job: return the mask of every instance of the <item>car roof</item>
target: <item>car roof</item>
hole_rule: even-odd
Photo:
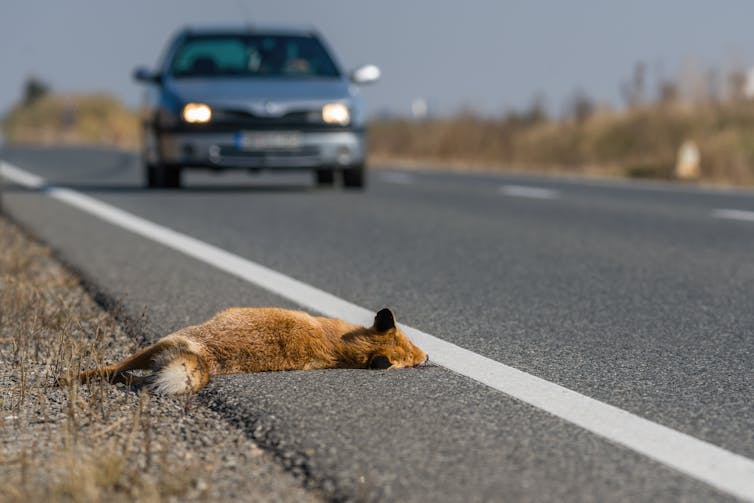
[[[282,25],[275,25],[251,23],[236,23],[232,24],[202,25],[191,25],[184,27],[181,31],[181,35],[213,35],[246,34],[281,35],[314,36],[319,35],[315,28],[308,26]]]

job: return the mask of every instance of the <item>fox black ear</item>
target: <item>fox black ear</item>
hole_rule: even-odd
[[[376,356],[370,361],[369,366],[370,369],[386,369],[392,366],[392,364],[388,358],[383,355]]]
[[[383,308],[376,314],[374,322],[374,328],[379,332],[383,332],[395,327],[396,325],[394,316],[391,310],[387,308]]]

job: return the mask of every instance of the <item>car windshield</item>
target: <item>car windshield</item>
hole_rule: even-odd
[[[301,78],[320,77],[336,77],[340,75],[338,69],[326,50],[317,38],[310,36],[280,35],[205,35],[188,37],[178,49],[170,67],[170,74],[176,78],[187,77],[240,76]]]

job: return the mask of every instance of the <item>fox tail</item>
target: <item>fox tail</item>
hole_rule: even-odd
[[[83,384],[95,379],[103,379],[111,383],[122,382],[128,384],[145,385],[153,392],[161,394],[177,394],[197,392],[209,382],[210,374],[205,360],[198,354],[190,349],[188,344],[184,341],[179,339],[164,339],[145,348],[123,361],[110,365],[80,372],[78,376],[78,381]],[[151,375],[141,376],[136,376],[130,373],[131,370],[152,370]],[[68,379],[60,377],[57,382],[62,385],[67,385]]]

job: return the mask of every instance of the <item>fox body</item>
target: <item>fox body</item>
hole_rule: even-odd
[[[393,313],[388,308],[378,311],[371,327],[358,326],[339,319],[312,316],[304,312],[275,308],[232,308],[221,312],[203,323],[181,329],[163,338],[123,361],[109,366],[81,372],[78,377],[81,383],[100,377],[112,382],[122,382],[147,385],[154,392],[167,394],[196,392],[206,385],[212,375],[252,372],[338,368],[395,368],[415,366],[425,362],[428,356],[407,338],[396,325]],[[132,375],[130,370],[152,370],[151,374],[144,376]]]

